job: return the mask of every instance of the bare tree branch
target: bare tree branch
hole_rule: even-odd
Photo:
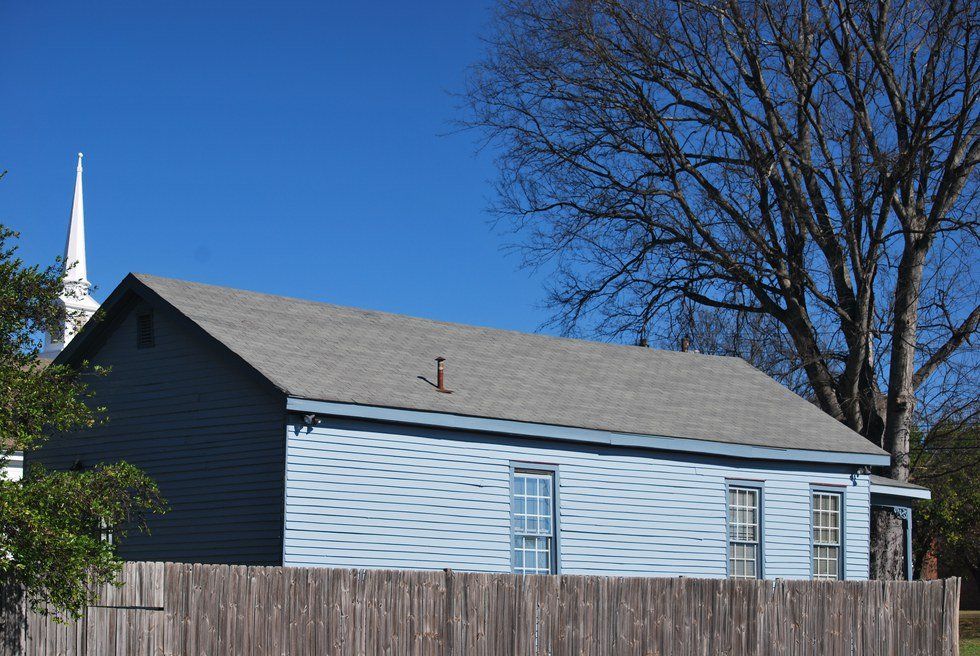
[[[872,0],[503,0],[486,59],[474,68],[468,93],[471,126],[480,127],[500,149],[500,215],[514,218],[528,262],[554,261],[556,273],[550,298],[560,327],[632,342],[653,334],[673,342],[682,330],[704,341],[703,347],[742,355],[808,397],[828,413],[892,453],[889,475],[908,480],[916,428],[975,398],[976,355],[967,346],[977,326],[978,171],[980,154],[980,4],[963,0],[876,2]],[[727,339],[714,338],[702,325],[715,326]]]

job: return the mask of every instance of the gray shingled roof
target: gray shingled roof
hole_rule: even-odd
[[[593,342],[448,323],[138,274],[137,278],[292,397],[605,430],[620,433],[687,438],[745,445],[880,455],[884,452],[740,359]],[[436,356],[446,356],[448,394],[439,393],[420,376],[433,380]]]

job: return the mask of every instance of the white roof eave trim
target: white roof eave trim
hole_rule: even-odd
[[[884,485],[872,483],[870,487],[871,494],[884,495],[914,499],[927,500],[932,499],[931,491],[927,489],[922,489],[899,486]]]

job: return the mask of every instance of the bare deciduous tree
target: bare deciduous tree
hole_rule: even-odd
[[[468,93],[473,112],[469,123],[486,129],[490,141],[501,146],[500,210],[517,220],[531,262],[553,257],[559,263],[552,295],[557,320],[568,332],[586,326],[607,337],[646,337],[688,307],[776,331],[778,342],[766,346],[783,361],[819,407],[892,453],[889,475],[907,481],[910,473],[910,435],[922,398],[938,394],[950,371],[966,372],[967,392],[974,395],[976,356],[964,348],[980,323],[975,275],[978,229],[976,164],[980,161],[980,2],[953,0],[503,0],[486,59],[475,67]],[[874,561],[878,577],[899,577],[902,563],[900,523],[881,517]]]

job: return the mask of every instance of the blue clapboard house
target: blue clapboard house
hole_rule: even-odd
[[[119,546],[126,559],[307,566],[655,576],[862,579],[869,577],[870,507],[883,504],[909,520],[913,499],[929,497],[926,489],[870,475],[871,467],[889,464],[889,455],[739,359],[591,342],[453,324],[142,275],[128,275],[103,304],[104,317],[90,321],[56,361],[111,366],[111,375],[91,381],[99,403],[108,407],[109,422],[82,433],[57,436],[30,458],[58,468],[87,467],[101,461],[127,460],[143,468],[158,481],[173,510],[150,520],[151,534],[131,535]]]

